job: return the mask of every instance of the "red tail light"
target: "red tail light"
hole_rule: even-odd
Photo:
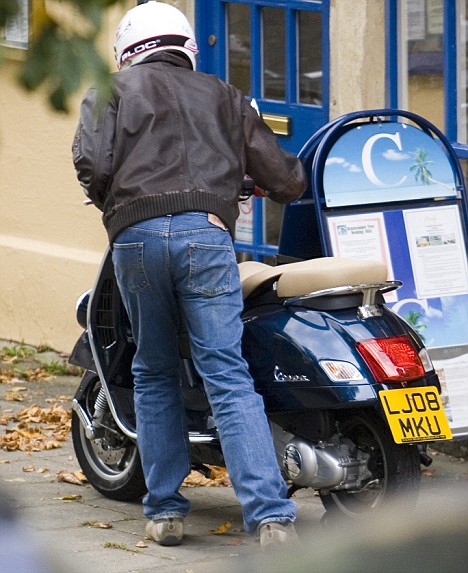
[[[357,343],[357,348],[371,370],[377,382],[399,382],[413,380],[422,377],[425,373],[423,365],[419,357],[418,353],[411,340],[407,335],[403,335],[397,337],[363,340]]]

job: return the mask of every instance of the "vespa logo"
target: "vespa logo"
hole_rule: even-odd
[[[275,366],[274,371],[274,377],[276,381],[283,382],[291,382],[306,381],[310,381],[310,379],[305,375],[294,374],[292,375],[281,372],[278,366]]]

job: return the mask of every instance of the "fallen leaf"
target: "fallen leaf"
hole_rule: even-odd
[[[65,495],[65,496],[54,498],[52,498],[56,500],[67,501],[78,501],[82,499],[82,496],[80,495]]]
[[[148,543],[147,545],[144,541],[140,541],[134,545],[136,546],[135,547],[142,548],[146,548],[148,547]]]
[[[232,523],[229,521],[227,521],[222,524],[218,526],[215,530],[211,530],[211,533],[215,535],[223,535],[227,533],[232,527]]]
[[[15,374],[14,370],[2,370],[4,371],[0,371],[0,383],[9,383],[14,377],[15,379]]]
[[[27,466],[23,466],[22,470],[26,473],[34,472],[35,470],[35,466],[33,465],[29,465]]]
[[[208,466],[210,470],[210,479],[220,479],[220,478],[224,479],[228,474],[227,475],[227,470],[225,467],[215,466],[209,465],[211,466]]]
[[[20,402],[24,400],[23,396],[20,393],[16,392],[7,391],[5,395],[5,400],[8,401],[16,401]]]
[[[432,478],[436,474],[436,470],[434,469],[423,468],[421,471],[421,475],[423,476]]]
[[[46,467],[42,467],[38,469],[37,469],[36,473],[42,474],[48,472],[49,470],[50,469]]]
[[[233,538],[228,540],[221,545],[225,546],[236,546],[243,545],[243,541],[239,538]]]
[[[91,527],[102,529],[110,529],[114,526],[110,523],[106,522],[95,522],[91,524]]]
[[[83,483],[87,483],[88,481],[87,477],[85,475],[82,471],[81,469],[73,472],[74,475]]]
[[[10,392],[22,392],[27,390],[27,387],[21,386],[17,386],[9,389]]]
[[[69,402],[73,399],[72,398],[71,396],[57,396],[59,397],[49,398],[45,399],[45,402],[50,403],[65,402]]]
[[[58,472],[57,473],[57,481],[60,482],[64,482],[69,483],[75,485],[83,485],[83,483],[79,476],[76,475],[77,472],[72,472],[68,470],[64,469],[63,469]]]
[[[207,486],[211,481],[210,479],[205,477],[204,475],[197,471],[193,470],[185,479],[182,486],[190,487],[203,486]]]
[[[0,464],[7,464],[12,463],[10,462],[12,461],[8,460],[4,459],[6,460],[0,460]]]

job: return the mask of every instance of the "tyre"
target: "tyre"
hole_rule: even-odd
[[[82,471],[92,486],[103,495],[114,500],[127,501],[141,498],[146,492],[146,488],[138,451],[135,442],[123,434],[117,425],[111,413],[107,407],[101,419],[101,426],[97,438],[89,440],[86,436],[85,430],[76,412],[72,412],[71,430],[74,450]],[[88,384],[86,392],[86,409],[92,417],[101,385],[99,378],[95,377]]]
[[[323,504],[329,515],[340,515],[355,519],[364,519],[393,502],[404,503],[406,508],[411,508],[415,506],[417,500],[421,478],[419,453],[416,446],[396,444],[388,427],[383,420],[374,415],[356,416],[340,424],[341,439],[353,442],[352,457],[363,459],[367,459],[367,477],[359,490],[343,490],[331,491],[326,494],[319,492]]]

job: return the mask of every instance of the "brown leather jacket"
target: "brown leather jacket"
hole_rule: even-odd
[[[89,90],[83,99],[79,123],[73,144],[73,159],[79,180],[86,193],[103,212],[103,221],[111,242],[121,230],[141,220],[186,211],[203,211],[215,214],[225,223],[233,236],[238,212],[238,198],[244,174],[249,174],[271,199],[280,203],[286,203],[299,197],[305,189],[305,174],[301,163],[296,157],[283,151],[277,144],[275,136],[259,117],[240,91],[213,76],[193,71],[188,61],[178,54],[164,51],[150,56],[142,62],[114,75],[113,95],[104,106],[98,107],[96,89]]]

